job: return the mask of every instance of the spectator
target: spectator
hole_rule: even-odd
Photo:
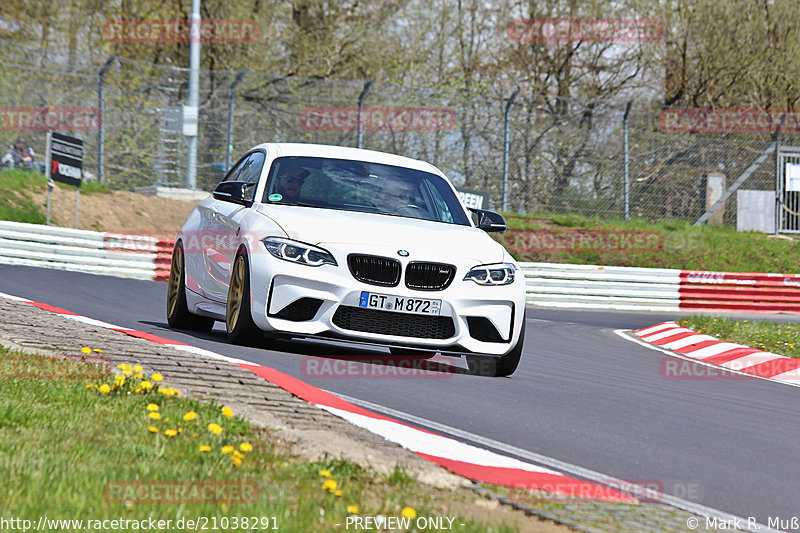
[[[2,160],[2,164],[12,168],[21,168],[32,169],[36,168],[36,155],[32,148],[28,146],[24,139],[18,138],[12,147],[10,151],[6,154]]]

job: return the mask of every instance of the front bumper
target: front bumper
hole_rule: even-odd
[[[402,279],[397,287],[383,287],[357,281],[351,274],[344,259],[337,256],[338,266],[327,265],[311,267],[280,260],[263,253],[251,256],[251,310],[254,322],[264,331],[299,336],[320,336],[385,345],[405,346],[446,352],[504,355],[516,344],[524,317],[525,296],[524,279],[520,274],[512,284],[501,286],[480,286],[471,281],[462,281],[467,270],[473,266],[457,266],[456,277],[446,289],[437,291],[422,291],[406,288]],[[362,291],[405,297],[441,299],[440,317],[367,309],[359,307]]]

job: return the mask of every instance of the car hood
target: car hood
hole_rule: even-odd
[[[341,248],[354,251],[372,250],[376,254],[384,253],[394,255],[400,250],[407,250],[413,258],[423,260],[469,260],[479,264],[503,262],[505,255],[504,248],[483,231],[473,227],[386,215],[294,206],[273,205],[259,205],[257,210],[261,215],[269,217],[284,230],[289,238],[324,247]]]

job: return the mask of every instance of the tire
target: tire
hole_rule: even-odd
[[[185,274],[185,264],[182,244],[177,242],[173,251],[167,294],[167,320],[170,327],[180,329],[184,329],[207,332],[211,330],[214,324],[214,319],[193,314],[188,309],[186,301]]]
[[[249,262],[246,253],[240,252],[236,256],[231,274],[226,306],[226,329],[228,340],[236,345],[254,345],[263,340],[263,332],[257,327],[252,319],[250,301],[251,295],[250,286]]]
[[[524,341],[526,322],[523,316],[522,327],[520,333],[519,339],[511,351],[501,357],[466,355],[466,360],[469,372],[472,375],[492,377],[505,377],[509,376],[515,372],[518,366],[524,345]]]
[[[390,351],[393,356],[410,357],[414,357],[422,359],[428,359],[432,358],[436,355],[437,351],[424,350],[401,347],[389,347]]]

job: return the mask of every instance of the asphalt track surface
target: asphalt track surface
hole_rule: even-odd
[[[764,525],[772,518],[790,519],[800,514],[800,388],[754,378],[722,379],[665,379],[662,371],[665,354],[623,339],[613,330],[643,328],[682,315],[666,313],[552,310],[528,307],[525,350],[518,371],[510,378],[484,378],[449,372],[421,377],[365,377],[347,374],[333,378],[309,376],[313,363],[356,355],[373,361],[389,354],[385,349],[346,346],[316,341],[281,341],[264,348],[230,346],[219,323],[209,335],[168,329],[165,317],[166,283],[135,280],[43,269],[0,265],[0,292],[39,301],[120,326],[132,328],[275,368],[329,391],[370,402],[622,479],[657,487],[674,496],[743,517],[754,517]],[[463,368],[463,360],[438,357],[436,361]],[[793,317],[781,316],[780,321],[795,321]]]

